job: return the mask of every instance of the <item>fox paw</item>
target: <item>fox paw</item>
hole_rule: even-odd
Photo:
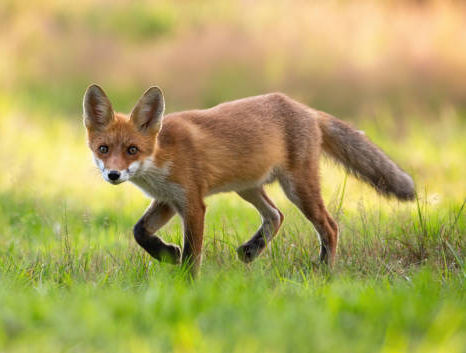
[[[181,263],[181,249],[179,246],[172,244],[167,244],[164,248],[160,253],[159,260],[165,262],[176,265]]]
[[[246,263],[250,263],[251,262],[260,254],[264,247],[260,247],[253,243],[246,243],[237,248],[237,253],[240,260]]]

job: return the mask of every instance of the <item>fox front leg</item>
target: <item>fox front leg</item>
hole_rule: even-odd
[[[182,265],[187,268],[194,279],[199,273],[200,267],[202,260],[202,249],[203,239],[204,221],[206,208],[202,200],[197,200],[197,202],[193,200],[182,214],[184,230],[184,240],[182,256]]]
[[[136,242],[143,248],[153,257],[158,260],[174,264],[179,264],[181,261],[181,251],[180,247],[174,244],[165,243],[162,239],[154,234],[157,231],[171,219],[175,213],[175,212],[171,206],[154,200],[141,218],[134,227],[133,231]]]

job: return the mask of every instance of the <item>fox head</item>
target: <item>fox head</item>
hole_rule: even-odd
[[[102,88],[95,84],[88,87],[85,93],[83,101],[83,119],[88,135],[88,143],[94,157],[95,162],[105,180],[113,184],[119,184],[137,175],[143,168],[144,161],[151,157],[154,151],[154,147],[157,134],[160,128],[165,106],[162,91],[157,87],[151,87],[141,97],[129,116],[114,112],[111,103]]]

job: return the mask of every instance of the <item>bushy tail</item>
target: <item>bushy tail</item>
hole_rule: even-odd
[[[348,171],[360,179],[370,184],[380,193],[387,196],[394,196],[401,200],[412,200],[415,196],[415,187],[412,178],[399,167],[379,148],[366,137],[363,132],[356,130],[346,123],[331,116],[324,113],[320,113],[319,120],[319,125],[323,135],[323,151],[345,166]]]

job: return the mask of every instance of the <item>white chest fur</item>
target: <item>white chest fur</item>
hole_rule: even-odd
[[[163,167],[157,167],[154,163],[152,159],[145,159],[139,167],[137,173],[129,180],[137,186],[149,197],[157,200],[171,202],[183,203],[185,196],[183,188],[179,185],[168,180],[170,173],[170,164],[166,163]]]

